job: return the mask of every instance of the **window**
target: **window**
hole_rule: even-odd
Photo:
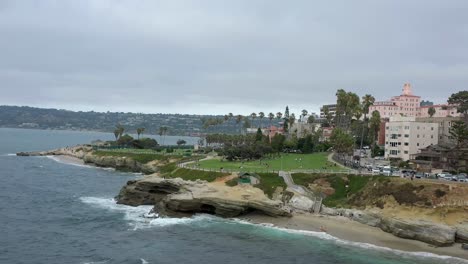
[[[433,139],[433,135],[431,135],[431,139]]]
[[[418,133],[417,138],[420,138],[420,135]]]
[[[434,127],[431,127],[431,131],[435,130],[434,129]]]
[[[409,134],[405,134],[404,136],[405,138],[409,138]]]
[[[410,143],[406,142],[405,141],[404,146],[409,146],[409,144]]]
[[[418,144],[417,142],[417,146],[420,146],[419,142]]]
[[[408,151],[404,151],[404,154],[408,154]]]

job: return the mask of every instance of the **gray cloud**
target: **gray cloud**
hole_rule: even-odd
[[[238,113],[282,111],[287,103],[297,113],[304,108],[317,111],[320,104],[333,102],[335,91],[341,88],[362,94],[370,93],[382,100],[399,93],[404,82],[412,82],[415,92],[427,99],[442,102],[452,93],[466,89],[468,66],[468,3],[464,1],[393,0],[389,1],[295,1],[288,3],[281,1],[128,1],[121,0],[107,1],[4,1],[0,1],[0,88],[2,92],[0,104],[13,104],[56,107],[78,110],[201,113]]]

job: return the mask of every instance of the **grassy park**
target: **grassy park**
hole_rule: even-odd
[[[265,158],[260,160],[246,161],[229,161],[218,158],[201,161],[198,168],[219,170],[221,168],[229,170],[244,171],[276,171],[283,170],[287,171],[294,170],[318,170],[322,169],[331,170],[341,170],[341,168],[327,161],[327,153],[315,153],[311,154],[281,154],[281,157],[277,157]]]

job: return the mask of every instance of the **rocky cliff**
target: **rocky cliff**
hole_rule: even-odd
[[[186,214],[203,213],[213,214],[224,217],[235,217],[249,212],[256,211],[272,216],[290,216],[289,211],[282,206],[282,202],[271,200],[265,196],[261,190],[250,186],[239,186],[231,187],[227,186],[223,183],[209,183],[205,181],[185,181],[179,178],[175,179],[164,179],[153,175],[137,181],[130,181],[121,190],[119,194],[116,198],[118,203],[135,206],[140,205],[154,205],[156,210],[162,214],[171,215],[182,213]]]
[[[106,156],[94,155],[92,146],[86,145],[78,145],[78,146],[62,148],[48,151],[30,152],[21,152],[17,153],[17,156],[58,156],[62,155],[82,159],[84,163],[91,164],[100,167],[114,168],[118,170],[136,172],[141,172],[146,174],[150,174],[155,173],[159,171],[159,167],[162,165],[160,161],[155,161],[149,162],[145,164],[140,163],[129,157],[121,156]]]

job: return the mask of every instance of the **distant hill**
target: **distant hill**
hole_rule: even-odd
[[[64,130],[84,130],[108,132],[113,132],[117,124],[122,125],[127,133],[136,133],[136,128],[141,127],[145,128],[145,134],[157,134],[159,127],[166,126],[169,128],[168,135],[191,136],[196,136],[202,133],[227,133],[234,134],[239,132],[239,125],[232,119],[220,125],[210,127],[207,129],[203,129],[203,119],[216,118],[223,119],[223,116],[170,114],[148,114],[134,113],[112,112],[96,112],[92,111],[88,112],[51,109],[38,108],[23,106],[0,106],[0,127],[21,128],[49,129]]]

